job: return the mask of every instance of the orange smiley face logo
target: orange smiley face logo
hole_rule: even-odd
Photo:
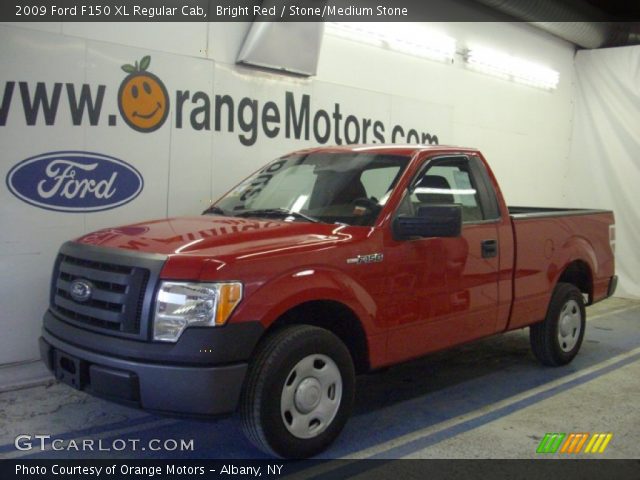
[[[118,106],[122,117],[131,128],[140,132],[153,132],[163,125],[168,115],[169,107],[169,96],[166,88],[160,79],[155,75],[147,71],[150,63],[150,56],[144,56],[139,64],[136,60],[135,65],[126,64],[121,67],[128,75],[121,83],[118,94]]]

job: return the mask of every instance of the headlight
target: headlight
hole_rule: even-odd
[[[238,282],[212,283],[162,282],[156,298],[154,322],[154,340],[170,342],[176,342],[186,327],[190,326],[220,326],[224,324],[242,298],[242,284]]]

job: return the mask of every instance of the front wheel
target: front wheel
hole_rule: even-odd
[[[287,458],[304,458],[315,455],[328,447],[340,433],[350,414],[353,402],[355,386],[355,375],[351,355],[342,341],[328,330],[306,325],[297,325],[284,328],[266,339],[259,349],[250,367],[240,405],[242,427],[249,440],[262,450],[270,454]]]
[[[558,366],[568,364],[577,355],[583,340],[586,324],[586,313],[582,294],[573,284],[559,283],[554,290],[544,322],[530,326],[530,341],[533,353],[542,364],[552,366]]]

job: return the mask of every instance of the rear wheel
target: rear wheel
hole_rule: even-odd
[[[544,322],[530,326],[530,341],[533,353],[542,364],[552,366],[564,365],[572,361],[580,349],[584,335],[586,323],[586,313],[582,293],[573,285],[565,283],[559,283],[554,290]]]
[[[251,442],[267,453],[287,458],[304,458],[315,455],[328,447],[340,433],[350,414],[354,398],[355,376],[353,364],[349,351],[340,339],[325,329],[304,325],[287,327],[266,339],[260,347],[250,367],[240,406],[243,430]]]

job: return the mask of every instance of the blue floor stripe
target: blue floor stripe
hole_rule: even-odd
[[[639,353],[608,366],[526,398],[488,413],[452,426],[368,457],[366,459],[382,460],[382,462],[354,462],[327,472],[308,478],[315,480],[330,478],[347,478],[379,467],[392,460],[412,454],[441,442],[499,419],[526,408],[534,404],[586,383],[632,363],[640,359]]]
[[[528,407],[539,402],[586,383],[632,363],[640,359],[640,352],[603,368],[538,393],[488,413],[415,440],[369,457],[373,459],[390,457],[397,458],[411,454],[442,441],[464,433]]]
[[[388,389],[389,406],[382,408],[369,405],[368,398],[361,399],[363,412],[353,417],[333,447],[318,458],[334,458],[351,454],[413,432],[472,412],[517,395],[588,368],[593,367],[615,356],[626,353],[640,346],[640,324],[637,320],[637,311],[620,312],[616,320],[602,319],[610,327],[607,331],[589,328],[589,335],[580,354],[571,364],[557,368],[539,367],[529,353],[528,335],[520,335],[505,340],[506,348],[498,336],[471,347],[465,352],[454,353],[445,359],[445,363],[437,366],[435,372],[429,371],[430,363],[420,362],[415,366],[418,371],[426,366],[423,376],[425,381],[415,378],[408,386],[422,388],[426,384],[435,387],[409,400],[395,401],[395,390],[400,384],[385,385],[384,379],[378,379],[379,388]],[[455,382],[444,388],[437,388],[431,375],[446,374],[456,375],[455,367],[448,364],[452,362],[479,351],[481,356],[477,364],[468,368],[472,375],[469,379]],[[495,356],[484,358],[481,349],[495,349]],[[590,327],[595,327],[601,322],[598,318]],[[374,392],[366,396],[379,396],[380,392]]]

